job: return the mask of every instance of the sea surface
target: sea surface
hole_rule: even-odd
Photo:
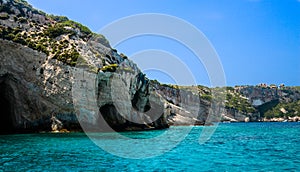
[[[124,138],[117,137],[115,133],[92,133],[93,142],[85,133],[49,133],[14,135],[0,135],[0,171],[281,171],[285,170],[290,171],[300,171],[300,123],[239,123],[219,124],[209,141],[199,144],[199,138],[205,127],[172,127],[168,130],[135,132],[125,132],[120,134],[131,140],[130,144],[124,144]],[[125,154],[113,155],[106,150],[111,147],[115,148],[114,151],[121,151],[128,150],[128,158],[120,157]],[[154,147],[141,146],[141,142],[149,140],[156,146]],[[136,147],[137,152],[141,156],[131,156],[136,159],[130,159],[132,147]],[[179,134],[187,131],[190,130],[186,136],[178,140],[172,138]],[[166,151],[160,155],[150,154],[148,152],[155,152],[156,149]],[[175,143],[178,142],[174,149],[168,150],[167,146]],[[150,138],[154,138],[162,136],[162,138],[154,141]],[[143,158],[143,149],[145,154]]]

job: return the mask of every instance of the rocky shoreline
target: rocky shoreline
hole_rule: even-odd
[[[264,122],[300,122],[300,117],[299,116],[295,116],[295,117],[279,118],[273,118],[269,119],[265,118],[261,121]]]

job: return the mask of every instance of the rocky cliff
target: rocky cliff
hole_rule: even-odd
[[[0,131],[4,133],[11,132],[41,131],[60,130],[64,129],[71,130],[79,130],[83,129],[95,131],[100,131],[113,129],[118,130],[138,130],[167,128],[166,115],[163,105],[163,101],[159,95],[149,89],[148,81],[133,62],[126,57],[121,57],[115,50],[110,47],[108,42],[102,35],[94,34],[87,28],[76,22],[69,20],[65,17],[53,16],[34,9],[25,1],[11,0],[0,0],[0,101],[0,105],[2,110],[0,118]]]
[[[156,81],[151,81],[151,85],[154,90],[164,98],[165,102],[165,106],[167,111],[168,121],[170,125],[212,125],[212,123],[220,121],[225,110],[224,102],[225,100],[225,96],[220,95],[221,91],[213,91],[207,87],[189,86],[185,86],[171,85],[161,84]],[[205,94],[209,94],[210,98],[203,96]],[[219,99],[211,99],[212,95]]]
[[[237,92],[238,92],[245,96],[251,104],[260,114],[260,121],[274,121],[278,120],[280,121],[287,120],[294,121],[298,120],[298,116],[300,116],[300,111],[299,107],[300,103],[300,94],[299,87],[287,87],[283,85],[279,86],[274,85],[266,86],[265,84],[256,86],[240,86],[235,88]],[[271,119],[273,118],[283,118],[281,119]],[[291,118],[296,117],[295,120]]]
[[[290,87],[270,85],[270,86],[265,85],[249,86],[241,86],[218,88],[210,88],[203,86],[182,86],[161,84],[153,80],[153,84],[158,93],[162,95],[167,102],[170,114],[169,117],[169,122],[172,124],[175,120],[178,124],[189,125],[193,120],[193,124],[208,124],[211,122],[222,121],[239,122],[262,121],[299,121],[300,111],[299,107],[300,103],[300,92],[298,87]],[[185,109],[187,111],[182,112],[181,108]],[[195,114],[191,116],[188,114]]]

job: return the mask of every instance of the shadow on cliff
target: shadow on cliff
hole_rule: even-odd
[[[14,93],[12,89],[6,82],[8,75],[3,75],[5,76],[0,77],[0,110],[1,108],[0,117],[0,134],[8,134],[13,133],[15,132],[14,125],[14,113],[12,112],[13,108],[13,103],[10,99],[10,97],[14,97],[9,95]]]

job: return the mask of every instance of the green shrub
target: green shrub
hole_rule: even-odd
[[[59,36],[65,34],[67,34],[74,33],[70,30],[65,29],[63,25],[59,24],[57,24],[55,25],[50,27],[45,31],[45,35],[53,39]]]
[[[19,34],[17,34],[13,39],[12,41],[18,43],[23,44],[21,45],[26,45],[27,44],[26,40],[23,39],[25,38],[21,38],[23,37]]]
[[[264,117],[269,118],[277,117],[275,118],[282,117],[292,117],[298,115],[299,117],[300,113],[300,100],[297,101],[288,103],[280,103],[275,106],[272,108],[268,110],[264,113]],[[281,110],[282,108],[286,110],[286,113],[283,113]]]
[[[208,100],[206,101],[211,101],[212,100],[212,96],[211,95],[203,94],[205,95],[201,95],[200,98],[201,99]]]
[[[234,89],[235,88],[227,86],[226,89],[228,91],[232,91],[233,93]]]
[[[225,107],[229,108],[233,108],[241,112],[248,113],[253,113],[257,110],[248,102],[248,100],[242,97],[241,96],[239,93],[233,93],[233,89],[230,88],[232,87],[226,87],[226,98]]]
[[[12,32],[12,33],[16,35],[24,30],[20,29],[22,28],[16,27],[18,28],[14,28]]]
[[[107,71],[110,72],[115,72],[118,66],[118,64],[112,64],[105,66],[100,69],[101,70],[105,72]]]
[[[128,58],[125,54],[121,53],[120,56],[124,59],[128,59]]]
[[[27,46],[30,48],[35,49],[36,46],[34,42],[33,42],[29,39],[30,40],[25,42],[27,42]]]
[[[58,22],[64,22],[70,20],[65,16],[58,16],[52,15],[48,15],[48,17]]]
[[[49,52],[46,47],[40,44],[37,44],[34,49],[45,53],[45,54],[49,55]]]
[[[13,40],[15,37],[16,36],[12,33],[10,33],[4,36],[4,38],[8,40]]]
[[[14,0],[17,2],[32,8],[33,7],[29,4],[28,3],[26,0]]]
[[[78,61],[71,61],[70,66],[74,66],[72,67],[76,66],[77,62]]]
[[[61,22],[58,24],[64,27],[67,26],[74,28],[79,28],[79,29],[83,34],[87,35],[92,34],[92,33],[89,28],[77,22],[70,20],[66,20]]]
[[[19,17],[21,18],[18,18],[18,21],[22,23],[27,23],[27,19],[23,17]]]
[[[64,63],[71,66],[75,66],[76,65],[78,60],[80,56],[79,52],[77,50],[73,49],[72,50],[68,52],[66,51],[60,52],[62,51],[58,50],[53,53],[53,51],[51,52],[55,55],[51,58],[53,59],[56,59],[63,62]]]
[[[79,59],[80,54],[75,50],[74,50],[71,52],[69,57],[70,57],[72,61],[77,61],[78,57]]]

